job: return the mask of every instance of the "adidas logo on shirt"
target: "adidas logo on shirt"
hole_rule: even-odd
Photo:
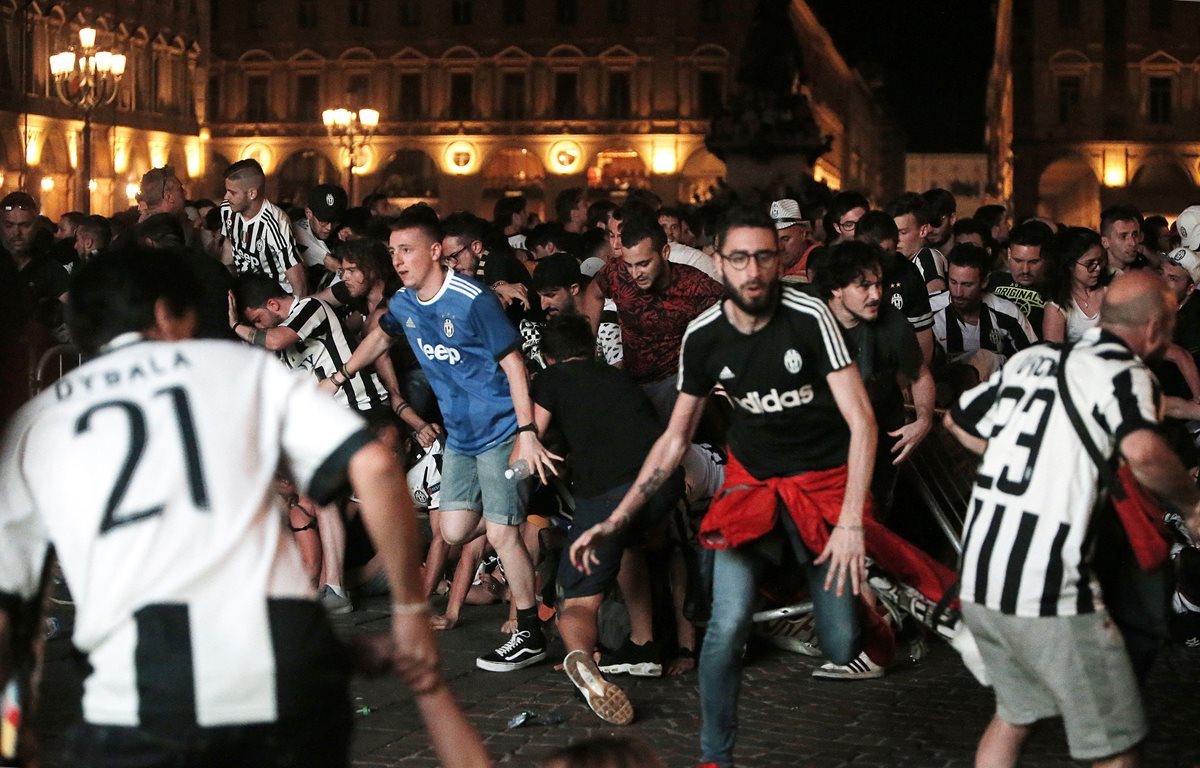
[[[810,403],[814,398],[815,394],[811,385],[805,385],[796,389],[780,392],[775,387],[764,395],[756,391],[748,393],[745,397],[735,397],[731,398],[741,407],[752,414],[775,413],[781,412],[786,409],[800,407]]]

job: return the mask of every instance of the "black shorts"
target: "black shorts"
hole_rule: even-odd
[[[616,508],[633,483],[617,486],[598,496],[576,498],[574,518],[558,569],[557,586],[559,602],[567,598],[591,596],[604,593],[616,578],[625,548],[657,527],[672,514],[684,496],[684,471],[679,467],[636,514],[633,525],[621,536],[610,538],[595,549],[599,564],[593,566],[590,574],[576,569],[570,561],[569,548],[585,531],[607,519]]]

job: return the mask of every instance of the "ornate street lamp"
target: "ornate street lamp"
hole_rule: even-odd
[[[334,145],[347,152],[347,193],[349,200],[354,201],[354,168],[359,164],[359,152],[368,145],[378,126],[380,113],[373,109],[360,109],[356,111],[343,108],[325,109],[322,114],[322,120],[328,135]]]
[[[82,181],[81,188],[82,203],[81,210],[86,214],[90,214],[90,196],[93,184],[92,171],[91,119],[95,108],[113,103],[126,67],[126,56],[105,50],[95,51],[96,29],[88,27],[80,28],[78,55],[73,48],[50,55],[50,68],[54,80],[56,93],[62,102],[84,112]]]

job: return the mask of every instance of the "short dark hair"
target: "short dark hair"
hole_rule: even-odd
[[[657,217],[667,217],[676,219],[682,224],[686,218],[682,207],[664,206],[657,211]]]
[[[572,254],[578,257],[581,261],[594,256],[603,257],[603,252],[610,246],[606,233],[598,228],[589,228],[577,239],[578,253]]]
[[[606,198],[601,198],[589,204],[587,212],[587,226],[590,228],[596,228],[607,223],[607,219],[610,214],[618,208],[617,204],[611,200]]]
[[[1053,229],[1044,222],[1034,219],[1030,219],[1018,225],[1010,232],[1009,245],[1016,245],[1032,247],[1043,247],[1051,241],[1054,235]]]
[[[614,219],[623,223],[636,218],[657,223],[658,220],[657,209],[640,200],[628,200],[626,203],[613,210],[612,215]]]
[[[527,235],[525,248],[532,252],[536,247],[543,246],[553,243],[558,250],[564,250],[565,237],[566,233],[561,224],[557,222],[545,222],[534,227]]]
[[[158,168],[151,168],[141,178],[139,185],[140,199],[149,206],[155,206],[161,203],[164,195],[166,183],[171,179],[176,177],[176,170],[168,164]],[[227,171],[226,178],[230,178]]]
[[[66,308],[67,325],[74,342],[85,355],[96,354],[102,346],[123,333],[144,331],[155,325],[155,306],[161,299],[175,316],[180,316],[195,311],[201,290],[194,274],[180,256],[138,247],[133,247],[100,255],[78,266],[72,273]]]
[[[730,230],[737,228],[746,228],[765,229],[769,230],[774,238],[776,230],[774,221],[766,210],[760,207],[743,206],[739,205],[730,208],[723,212],[719,218],[716,226],[714,242],[718,250],[723,247]]]
[[[991,229],[999,225],[1007,215],[1007,210],[1004,205],[994,204],[989,204],[977,208],[972,218],[976,219],[989,229],[989,235]]]
[[[859,240],[844,240],[833,246],[820,249],[809,262],[809,272],[820,295],[826,300],[832,298],[834,291],[844,288],[857,280],[866,273],[881,269],[880,259],[881,252],[878,246]]]
[[[1142,216],[1139,210],[1132,205],[1126,204],[1110,206],[1103,211],[1100,218],[1100,234],[1106,237],[1111,232],[1111,228],[1114,223],[1118,221],[1137,221],[1140,227],[1142,220]]]
[[[76,228],[76,233],[83,232],[95,241],[95,246],[98,251],[106,249],[112,241],[112,229],[108,219],[102,216],[93,214],[85,217],[79,222]]]
[[[973,268],[978,270],[981,281],[986,278],[990,271],[992,259],[987,250],[972,243],[963,243],[955,245],[947,256],[948,267]]]
[[[527,206],[527,199],[522,195],[515,196],[507,196],[499,198],[494,205],[493,210],[493,222],[502,228],[510,225],[512,216],[525,210]]]
[[[931,224],[931,214],[929,206],[921,195],[913,192],[906,192],[891,202],[887,208],[887,214],[895,218],[912,214],[918,226]]]
[[[956,237],[961,235],[972,234],[976,234],[980,236],[982,241],[985,245],[993,242],[991,228],[973,217],[959,219],[955,224],[953,228],[953,233]]]
[[[253,158],[245,158],[233,163],[226,168],[223,175],[223,179],[239,182],[248,182],[256,188],[261,188],[265,181],[265,172],[257,160]]]
[[[261,274],[243,274],[235,281],[233,290],[236,303],[239,310],[263,308],[270,299],[284,298],[289,295],[276,280]]]
[[[572,187],[559,192],[555,199],[554,207],[557,220],[564,225],[570,221],[570,215],[573,210],[585,196],[585,190],[581,187]]]
[[[878,246],[885,240],[898,240],[898,230],[893,217],[881,210],[870,210],[858,221],[855,231],[856,239]]]
[[[650,219],[640,215],[635,216],[628,216],[622,219],[621,234],[621,243],[624,248],[632,248],[643,240],[650,239],[653,249],[657,252],[661,252],[668,242],[665,231],[655,218]]]
[[[841,191],[834,195],[828,209],[827,214],[835,224],[840,218],[850,211],[859,208],[870,211],[870,205],[866,197],[857,191]]]
[[[78,227],[86,217],[81,211],[71,211],[63,214],[59,217],[59,223],[68,222],[71,226]]]
[[[443,238],[443,228],[435,211],[426,204],[418,203],[405,208],[401,213],[390,220],[388,227],[391,232],[410,229],[418,229],[432,241],[440,243]]]
[[[580,357],[591,358],[595,352],[595,341],[588,318],[580,314],[570,313],[560,313],[549,320],[543,328],[541,338],[541,349],[544,355],[558,361]]]
[[[556,253],[538,261],[532,275],[532,282],[535,291],[554,290],[576,284],[583,286],[587,282],[580,270],[580,263],[573,255],[566,253]]]
[[[442,236],[462,239],[468,244],[474,241],[485,242],[492,227],[490,223],[478,216],[468,211],[457,211],[446,217],[442,223]]]
[[[956,200],[953,194],[947,190],[940,188],[933,188],[923,193],[922,197],[929,208],[932,217],[935,221],[939,221],[944,217],[956,214],[957,210]]]
[[[158,213],[147,217],[135,227],[135,236],[138,240],[151,247],[166,249],[177,249],[185,247],[185,236],[182,223],[177,216],[169,213]]]

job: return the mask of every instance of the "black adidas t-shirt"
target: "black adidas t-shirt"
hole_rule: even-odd
[[[904,257],[894,254],[885,254],[881,260],[882,274],[883,301],[903,313],[915,330],[919,331],[932,327],[933,321],[926,282],[915,264]]]
[[[849,431],[826,381],[826,376],[853,363],[835,318],[822,301],[784,284],[774,316],[763,328],[747,336],[733,327],[725,317],[722,301],[704,312],[689,325],[681,347],[679,388],[683,393],[704,398],[716,384],[722,384],[733,406],[729,442],[732,452],[755,478],[790,476],[839,466],[847,462]]]
[[[863,379],[881,431],[894,431],[905,424],[904,398],[897,377],[900,373],[912,382],[920,374],[923,358],[914,330],[899,311],[888,305],[881,305],[878,318],[872,322],[861,322],[843,332]]]

